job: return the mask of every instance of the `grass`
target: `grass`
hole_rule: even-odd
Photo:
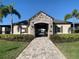
[[[27,43],[25,42],[20,42],[10,41],[0,40],[0,59],[16,59],[16,58],[19,54],[27,45]]]
[[[60,43],[56,43],[57,46],[68,59],[79,59],[79,41],[75,42],[68,42]]]

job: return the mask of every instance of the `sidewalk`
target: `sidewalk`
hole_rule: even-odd
[[[15,59],[67,59],[65,57],[54,44],[55,43],[53,43],[46,37],[38,37],[40,38],[36,38],[28,45],[29,46],[24,49],[24,51]]]

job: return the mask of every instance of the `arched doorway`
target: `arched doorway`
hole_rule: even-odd
[[[36,23],[35,25],[34,23],[35,33],[35,37],[48,36],[48,24],[46,23]]]

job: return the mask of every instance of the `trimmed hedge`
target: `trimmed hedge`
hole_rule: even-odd
[[[57,42],[58,43],[63,42],[61,43],[66,42],[70,42],[79,41],[79,34],[60,34],[56,35],[51,35],[50,38],[53,42]]]
[[[16,41],[29,42],[33,40],[34,38],[34,36],[29,34],[22,35],[16,34],[18,35],[14,34],[1,34],[0,36],[0,40],[5,40]]]

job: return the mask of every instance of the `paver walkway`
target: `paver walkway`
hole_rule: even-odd
[[[29,46],[24,49],[24,51],[15,59],[67,59],[65,57],[53,43],[46,37],[38,37],[40,38],[36,38],[28,45]]]

